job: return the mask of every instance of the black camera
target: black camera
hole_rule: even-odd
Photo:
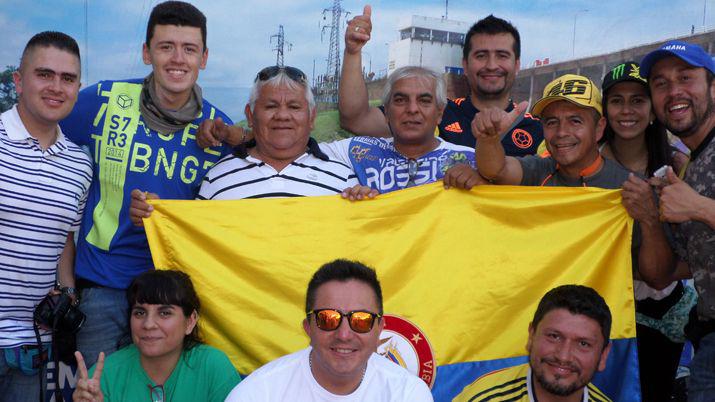
[[[64,292],[58,295],[47,295],[36,307],[34,313],[34,319],[39,325],[56,331],[70,333],[76,333],[82,326],[86,318],[84,314],[72,305],[72,300],[68,294]]]

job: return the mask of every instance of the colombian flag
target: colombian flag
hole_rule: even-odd
[[[562,284],[583,284],[595,288],[609,304],[614,320],[611,337],[614,344],[605,370],[592,382],[614,401],[640,401],[630,251],[632,222],[620,202],[620,191],[587,188],[545,188],[498,186],[480,186],[470,191],[442,189],[441,182],[377,196],[373,201],[349,202],[337,196],[231,201],[154,201],[155,212],[145,223],[155,265],[161,269],[182,269],[191,275],[203,302],[202,326],[208,342],[225,351],[243,376],[269,361],[305,347],[309,341],[301,326],[307,282],[320,265],[337,258],[357,259],[377,269],[383,288],[386,322],[379,352],[416,373],[432,386],[435,401],[449,401],[476,378],[488,372],[526,362],[527,328],[540,298],[547,290]]]

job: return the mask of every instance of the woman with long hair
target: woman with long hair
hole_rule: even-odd
[[[607,123],[601,143],[601,154],[620,163],[627,169],[644,178],[651,177],[655,171],[664,166],[672,166],[675,172],[679,172],[687,162],[687,157],[669,143],[665,127],[655,118],[646,80],[640,76],[638,63],[627,62],[617,66],[607,73],[603,81],[603,108]],[[669,401],[685,339],[682,329],[695,299],[694,292],[679,281],[674,282],[662,290],[653,289],[637,278],[637,267],[634,267],[634,288],[636,303],[636,325],[642,401]]]
[[[155,402],[222,401],[241,379],[225,354],[219,350],[202,343],[198,325],[200,302],[188,275],[179,271],[157,271],[147,271],[134,279],[127,292],[130,309],[130,324],[132,344],[110,355],[105,361],[103,352],[93,369],[88,372],[80,352],[76,352],[79,377],[73,400],[77,402],[114,401],[150,401]]]

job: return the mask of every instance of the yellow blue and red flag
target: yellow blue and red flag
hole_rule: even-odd
[[[471,191],[445,190],[437,183],[378,196],[373,200],[352,203],[337,196],[260,200],[214,201],[153,201],[155,211],[145,223],[155,265],[161,269],[182,269],[190,274],[203,301],[202,326],[208,342],[225,351],[243,376],[278,357],[305,347],[309,341],[301,326],[306,286],[315,269],[336,258],[356,259],[376,268],[383,287],[385,312],[390,314],[381,338],[380,353],[410,369],[431,385],[436,401],[449,401],[477,377],[493,370],[526,362],[527,327],[543,293],[560,284],[583,284],[595,288],[610,305],[614,319],[611,335],[613,346],[606,369],[592,382],[614,401],[640,401],[630,253],[632,222],[621,205],[619,191],[584,188],[542,188],[499,186],[481,186]]]

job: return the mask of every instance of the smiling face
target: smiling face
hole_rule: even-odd
[[[434,131],[442,117],[443,108],[438,107],[435,92],[435,82],[427,77],[407,77],[396,81],[392,89],[389,101],[386,106],[386,117],[391,128],[396,143],[422,144],[434,139]]]
[[[45,129],[53,127],[70,113],[76,101],[80,85],[80,63],[78,58],[71,53],[50,46],[46,47],[38,46],[31,50],[23,60],[20,70],[13,73],[13,77],[17,94],[19,95],[18,108],[22,121],[29,129],[41,127]]]
[[[508,97],[514,82],[516,74],[521,64],[514,52],[514,37],[508,33],[495,34],[497,35],[483,34],[475,34],[470,39],[471,46],[469,55],[463,61],[463,66],[472,94],[478,98],[497,99],[503,97]]]
[[[139,350],[143,359],[170,359],[180,355],[183,347],[184,337],[192,332],[197,322],[197,315],[195,311],[187,318],[178,305],[168,305],[137,303],[132,308],[130,322],[131,333],[133,342]]]
[[[546,313],[535,329],[530,324],[527,348],[529,355],[529,363],[533,374],[535,391],[541,400],[545,394],[564,396],[581,395],[582,390],[591,380],[596,371],[605,370],[607,357],[610,350],[610,344],[604,348],[605,340],[602,334],[600,326],[596,320],[584,315],[572,313],[566,309],[558,308]]]
[[[550,104],[541,112],[541,117],[547,148],[566,176],[573,177],[578,177],[580,172],[585,169],[595,161],[599,154],[597,144],[598,139],[602,136],[605,125],[605,119],[601,118],[595,122],[595,109],[591,108],[578,106],[570,102],[560,100]]]
[[[329,391],[336,393],[341,389],[346,393],[350,393],[359,385],[368,360],[377,349],[379,339],[379,335],[383,328],[383,320],[379,320],[368,333],[361,334],[355,332],[350,328],[346,318],[342,319],[339,327],[333,331],[325,331],[318,328],[312,314],[308,319],[303,321],[304,329],[311,339],[312,353],[312,372],[317,382]],[[350,311],[361,310],[379,313],[376,294],[369,285],[361,281],[352,279],[347,281],[328,281],[316,289],[313,310],[324,309],[337,309],[344,313]]]
[[[651,109],[651,102],[646,85],[635,82],[622,82],[615,85],[609,89],[606,95],[606,112],[609,125],[617,136],[627,140],[643,135],[650,122],[655,118]]]
[[[315,110],[311,111],[305,95],[305,88],[296,84],[296,88],[291,88],[284,84],[272,85],[268,84],[261,87],[252,112],[247,104],[245,111],[249,125],[252,129],[256,141],[255,156],[267,162],[274,161],[290,162],[305,152],[311,131],[314,126]]]
[[[682,138],[686,145],[690,146],[688,137],[695,136],[694,142],[698,144],[707,134],[715,123],[713,115],[713,106],[715,94],[715,80],[708,85],[706,69],[693,67],[676,57],[668,57],[657,62],[651,69],[649,81],[654,111],[659,120],[673,133]]]
[[[144,44],[143,51],[143,59],[145,64],[151,64],[154,72],[155,88],[161,106],[174,110],[181,108],[189,99],[192,89],[198,78],[199,70],[205,68],[208,56],[208,49],[204,49],[200,27],[165,25],[156,25],[150,44]]]

